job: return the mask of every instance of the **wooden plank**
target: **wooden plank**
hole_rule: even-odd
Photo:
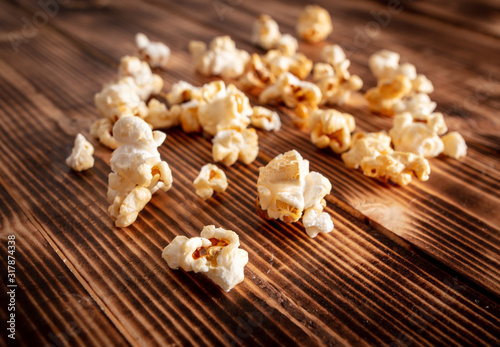
[[[15,313],[15,340],[8,337],[12,332],[2,331],[0,341],[27,346],[36,342],[37,345],[67,345],[78,346],[101,345],[128,345],[127,341],[107,318],[93,299],[76,280],[65,264],[65,258],[61,259],[48,240],[44,238],[33,222],[29,220],[10,194],[4,188],[4,182],[0,180],[0,195],[2,203],[0,210],[0,275],[6,286],[10,284],[16,287],[3,288],[1,305],[5,305],[0,312],[0,317],[5,327],[11,313]],[[14,257],[15,283],[7,282],[8,260],[8,255]],[[10,297],[6,292],[14,289],[14,310],[6,310]],[[10,235],[15,235],[15,251],[8,254],[8,239]]]
[[[336,223],[336,232],[311,241],[299,227],[261,221],[252,209],[258,168],[271,159],[270,150],[276,140],[272,134],[260,133],[264,149],[255,164],[247,166],[237,165],[226,170],[230,184],[228,191],[207,202],[199,201],[190,185],[201,165],[211,160],[210,140],[201,136],[189,136],[177,130],[170,131],[166,143],[160,150],[172,168],[175,182],[171,192],[157,194],[130,229],[115,229],[107,214],[106,189],[109,153],[96,152],[96,165],[91,171],[79,174],[71,171],[63,165],[77,128],[67,124],[66,115],[48,99],[53,91],[36,93],[34,86],[13,68],[0,61],[0,147],[0,173],[4,185],[10,187],[22,205],[44,229],[88,286],[131,336],[130,344],[226,344],[239,343],[265,345],[272,344],[359,344],[417,343],[421,345],[450,344],[490,344],[496,342],[499,330],[498,304],[473,290],[331,203],[328,208]],[[169,269],[160,257],[161,249],[178,234],[197,235],[202,226],[212,223],[238,231],[251,260],[246,269],[246,280],[226,295],[203,277]],[[35,49],[42,58],[52,46],[42,47],[46,43],[69,42],[47,30],[39,34],[40,45],[28,46],[27,50]],[[78,89],[68,88],[68,98],[84,104]],[[59,64],[72,57],[72,47],[60,51]],[[312,155],[312,167],[318,169],[323,164]],[[81,51],[80,61],[85,61],[87,54]],[[288,120],[285,129],[292,131]],[[279,141],[280,148],[287,144]]]

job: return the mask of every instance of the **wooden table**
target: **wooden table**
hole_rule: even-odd
[[[173,170],[174,186],[170,191],[157,193],[130,228],[118,229],[108,215],[106,196],[110,151],[94,141],[96,166],[83,174],[74,172],[64,165],[78,131],[88,136],[89,125],[98,117],[92,98],[103,84],[114,79],[120,57],[135,53],[134,34],[141,31],[168,44],[172,50],[168,71],[158,73],[165,79],[165,91],[178,79],[200,85],[210,80],[194,72],[187,46],[189,39],[208,41],[217,35],[230,34],[240,49],[262,53],[250,43],[251,22],[262,11],[277,19],[282,32],[292,33],[303,3],[240,0],[180,1],[115,1],[102,8],[96,2],[74,1],[48,8],[50,16],[32,0],[0,2],[0,204],[2,303],[0,311],[1,341],[9,342],[7,280],[9,235],[15,235],[15,339],[23,345],[69,346],[230,344],[259,345],[445,345],[499,345],[500,245],[500,66],[500,7],[496,1],[403,1],[403,10],[396,11],[377,1],[317,1],[331,12],[335,29],[327,42],[343,44],[351,60],[351,72],[362,76],[365,91],[376,83],[367,66],[368,56],[383,48],[401,52],[403,62],[411,62],[435,83],[433,96],[450,129],[461,131],[469,147],[467,158],[457,160],[441,157],[429,160],[433,171],[428,182],[416,181],[404,189],[384,184],[345,167],[339,157],[310,143],[308,134],[293,127],[288,109],[278,107],[284,126],[276,134],[259,131],[260,153],[253,165],[237,164],[225,170],[230,183],[228,190],[207,201],[198,199],[191,184],[201,166],[211,160],[211,141],[207,136],[186,134],[177,129],[167,129],[168,138],[159,151]],[[334,218],[335,231],[311,240],[300,226],[260,220],[254,209],[258,168],[280,153],[296,148],[311,164],[311,169],[325,174],[334,185],[326,209]],[[245,281],[226,295],[202,275],[169,270],[160,252],[177,235],[195,236],[209,223],[237,231],[249,258]],[[390,128],[392,120],[370,114],[361,93],[341,109],[356,116],[357,130],[374,131]],[[300,42],[300,50],[316,62],[323,44],[313,45]]]

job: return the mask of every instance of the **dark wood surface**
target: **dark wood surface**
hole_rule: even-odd
[[[95,168],[77,174],[64,165],[78,131],[88,136],[89,125],[98,117],[92,98],[104,83],[114,79],[120,57],[134,53],[134,34],[139,31],[168,44],[172,50],[168,71],[158,72],[165,80],[165,90],[180,79],[199,85],[210,80],[195,73],[186,47],[190,39],[208,41],[216,35],[230,34],[241,49],[262,53],[250,43],[251,22],[261,11],[277,19],[282,32],[294,33],[295,20],[304,4],[300,1],[258,2],[244,0],[220,1],[114,1],[103,7],[92,1],[70,1],[14,50],[9,38],[23,34],[23,17],[32,22],[40,8],[34,0],[0,2],[0,275],[4,284],[7,278],[7,236],[16,234],[16,341],[24,345],[232,345],[434,345],[500,345],[500,251],[500,70],[499,5],[493,1],[466,2],[426,1],[404,2],[404,11],[391,15],[389,23],[362,44],[356,35],[375,19],[372,14],[388,10],[384,1],[317,1],[331,12],[335,29],[327,42],[343,44],[352,62],[350,69],[365,81],[364,92],[376,83],[367,67],[368,56],[382,48],[394,50],[433,81],[436,91],[432,94],[450,129],[461,131],[469,147],[468,156],[460,160],[441,158],[430,159],[432,171],[429,182],[414,182],[404,189],[385,185],[346,168],[338,156],[314,148],[306,133],[293,128],[289,110],[278,107],[284,126],[278,133],[259,132],[260,153],[255,163],[225,169],[229,182],[229,190],[205,202],[196,197],[192,183],[202,165],[211,161],[211,142],[207,136],[186,134],[177,129],[167,129],[168,138],[159,150],[172,169],[175,183],[170,191],[157,193],[130,228],[117,229],[108,215],[106,195],[110,151],[95,142]],[[334,186],[327,200],[336,230],[311,240],[299,226],[261,220],[254,211],[258,170],[277,154],[296,148],[311,164],[311,169],[325,174]],[[196,236],[207,223],[235,230],[249,256],[245,281],[226,294],[201,275],[170,270],[161,257],[161,250],[177,235]],[[357,130],[373,131],[391,128],[391,119],[371,115],[362,96],[357,94],[349,105],[340,108],[356,116]],[[317,62],[322,44],[312,45],[300,42],[300,50]],[[3,286],[0,322],[8,319],[6,290]],[[2,325],[0,342],[8,343],[6,329]]]

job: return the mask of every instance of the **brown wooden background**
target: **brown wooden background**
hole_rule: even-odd
[[[304,4],[298,1],[111,1],[103,8],[96,2],[71,0],[35,30],[23,30],[23,21],[43,23],[42,9],[32,0],[0,2],[0,275],[4,284],[7,277],[7,235],[16,234],[17,316],[16,341],[26,345],[182,345],[218,344],[273,345],[446,345],[499,345],[500,240],[500,5],[493,1],[405,1],[402,13],[391,13],[389,25],[377,27],[373,14],[388,10],[384,1],[317,1],[331,12],[335,30],[327,42],[343,44],[349,50],[352,72],[360,75],[365,82],[364,91],[375,84],[367,65],[369,55],[382,48],[394,50],[433,81],[436,91],[432,94],[450,129],[460,131],[470,146],[466,159],[435,158],[431,160],[432,173],[429,182],[415,182],[404,189],[385,185],[344,167],[339,157],[313,147],[306,133],[294,129],[286,109],[280,108],[284,128],[276,133],[259,132],[260,154],[252,166],[237,165],[225,170],[230,183],[227,191],[205,202],[197,198],[191,183],[202,165],[211,161],[211,139],[171,129],[160,151],[173,170],[174,186],[168,193],[157,193],[130,228],[116,229],[107,213],[106,193],[110,151],[96,144],[96,167],[84,173],[73,173],[64,163],[78,131],[88,136],[89,125],[98,117],[92,98],[104,83],[115,78],[120,57],[134,52],[134,34],[139,31],[168,44],[173,51],[167,72],[159,72],[165,80],[165,90],[180,79],[199,85],[209,80],[195,73],[186,47],[190,38],[208,41],[216,35],[230,34],[242,49],[261,52],[250,44],[250,24],[261,11],[277,19],[282,32],[293,33],[296,18]],[[310,240],[300,226],[260,220],[254,210],[258,168],[278,154],[294,148],[311,161],[311,168],[326,175],[334,186],[327,205],[336,225],[334,232]],[[177,235],[196,236],[207,223],[237,231],[250,258],[244,282],[226,295],[202,275],[170,270],[160,256],[163,248]],[[342,109],[355,115],[358,130],[373,131],[390,128],[392,120],[371,115],[360,94]],[[322,45],[300,44],[300,50],[317,62]],[[3,293],[0,322],[7,321],[7,298]],[[10,39],[14,34],[26,38],[14,51]],[[0,341],[7,342],[6,322],[0,324]]]

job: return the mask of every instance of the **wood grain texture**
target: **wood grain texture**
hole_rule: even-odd
[[[145,345],[215,345],[222,344],[269,345],[494,345],[499,343],[498,266],[498,155],[494,134],[498,128],[494,114],[495,100],[488,100],[469,117],[450,116],[448,122],[465,133],[472,150],[464,161],[433,159],[431,181],[402,189],[386,186],[345,168],[336,156],[313,148],[306,134],[293,128],[286,109],[279,107],[285,127],[277,133],[259,132],[261,151],[255,163],[248,166],[238,164],[225,170],[230,183],[229,190],[205,202],[197,198],[191,184],[203,164],[211,161],[211,139],[200,135],[187,135],[176,129],[167,130],[168,137],[160,151],[173,170],[174,186],[169,192],[156,194],[131,228],[115,229],[107,213],[106,193],[110,151],[96,145],[96,166],[88,172],[74,173],[63,164],[77,132],[85,131],[97,116],[91,99],[102,83],[114,78],[119,57],[133,52],[133,34],[139,30],[165,41],[173,48],[169,71],[161,73],[167,88],[180,78],[200,85],[208,80],[194,73],[186,49],[189,38],[208,39],[231,31],[239,46],[250,50],[248,29],[260,6],[245,1],[234,7],[221,22],[211,3],[169,3],[163,6],[122,2],[104,10],[63,10],[13,55],[7,41],[0,44],[0,183],[32,217],[43,231],[63,255],[68,269],[61,268],[60,258],[50,253],[34,262],[49,268],[56,259],[62,279],[49,280],[61,288],[76,286],[83,297],[92,295],[103,311],[95,328],[81,323],[83,333],[67,344],[107,344],[106,335],[118,344]],[[253,209],[258,169],[277,154],[296,147],[311,163],[311,168],[325,174],[334,184],[327,211],[333,215],[336,231],[310,240],[300,226],[260,220]],[[170,270],[160,256],[162,248],[177,235],[195,236],[208,223],[237,231],[250,258],[245,281],[226,295],[201,275]],[[494,66],[487,58],[475,70],[453,73],[443,67],[444,52],[429,57],[432,66],[418,65],[438,86],[437,97],[452,104],[475,89],[473,81],[463,89],[446,85],[446,81],[468,80]],[[24,323],[28,328],[36,326],[40,334],[59,333],[63,326],[51,323],[50,317],[69,308],[54,290],[54,298],[41,321]],[[361,130],[388,128],[391,120],[370,116],[359,99],[345,109],[354,114]],[[274,2],[267,7],[288,33],[301,6]],[[365,62],[373,47],[353,55],[353,70],[370,80]],[[344,16],[350,6],[338,4],[338,21],[351,22],[357,15]],[[2,4],[1,19],[7,13],[25,14],[24,9]],[[472,58],[457,50],[457,67],[472,64]],[[21,211],[10,212],[2,205],[2,216],[12,224]],[[301,44],[301,50],[317,59],[318,47]],[[351,11],[364,12],[370,3],[362,2],[351,5]],[[416,48],[407,49],[408,61],[422,56]],[[451,35],[447,24],[436,24],[442,36]],[[386,38],[372,44],[404,47]],[[468,33],[464,44],[474,46],[473,33]],[[420,20],[407,13],[409,25],[417,25]],[[45,342],[31,334],[23,342]],[[338,27],[348,39],[347,23]],[[478,52],[487,51],[482,42],[476,42]],[[44,242],[26,233],[25,240]],[[474,121],[490,125],[477,130]],[[37,8],[23,2],[24,8],[33,11]],[[35,273],[29,280],[37,284]],[[16,223],[26,227],[27,220]]]

